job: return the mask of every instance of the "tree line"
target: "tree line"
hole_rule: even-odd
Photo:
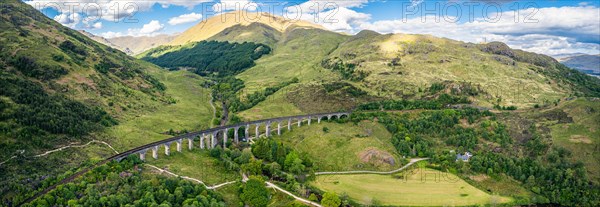
[[[168,52],[157,57],[147,56],[143,57],[142,59],[164,67],[173,68],[185,67],[194,68],[196,73],[204,76],[215,74],[220,77],[231,76],[255,65],[254,61],[263,56],[271,52],[271,48],[265,45],[249,42],[239,43],[235,43],[212,41],[202,41],[193,44],[189,47],[182,48],[176,51]],[[161,50],[160,47],[154,50]]]
[[[375,119],[384,125],[393,135],[392,142],[399,154],[411,157],[430,157],[432,162],[442,170],[457,173],[461,175],[472,175],[482,173],[492,177],[506,175],[523,183],[524,187],[535,193],[538,197],[530,198],[517,198],[517,203],[539,203],[556,204],[570,206],[600,206],[600,187],[588,178],[584,165],[580,162],[571,162],[571,151],[561,147],[553,147],[539,135],[534,124],[528,130],[532,137],[523,142],[517,142],[511,137],[507,126],[498,120],[495,114],[470,108],[464,109],[451,109],[424,111],[417,114],[401,114],[381,112],[360,112],[351,114],[351,120],[355,122]],[[456,161],[456,155],[468,151],[474,155],[469,162]],[[526,152],[524,157],[514,152]]]

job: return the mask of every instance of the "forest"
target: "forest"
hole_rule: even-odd
[[[185,206],[208,206],[212,207],[225,206],[222,195],[211,190],[206,189],[205,187],[180,178],[166,177],[146,172],[149,168],[145,168],[142,161],[136,156],[131,156],[119,162],[114,161],[94,169],[75,181],[61,186],[25,206],[144,206],[176,207]]]
[[[36,146],[44,147],[49,144],[47,140],[52,140],[52,137],[64,135],[74,137],[80,137],[100,128],[116,125],[118,122],[100,108],[93,108],[59,94],[48,94],[39,83],[0,71],[0,92],[0,101],[0,133],[17,138],[13,143],[4,142],[0,143],[1,147],[8,152],[13,152],[19,149],[31,149]]]
[[[540,196],[533,198],[517,198],[517,203],[535,203],[574,206],[600,206],[600,186],[591,182],[582,163],[572,163],[569,159],[571,155],[570,151],[560,147],[552,146],[541,139],[533,124],[528,131],[534,136],[525,142],[516,142],[510,137],[507,127],[497,119],[496,114],[471,108],[464,109],[448,109],[419,112],[416,116],[403,113],[369,112],[363,112],[353,113],[350,118],[352,122],[375,119],[384,125],[393,135],[392,141],[398,153],[410,157],[430,157],[432,162],[441,170],[453,172],[462,175],[472,175],[481,173],[494,177],[504,174],[523,183],[526,188]],[[469,162],[456,161],[456,153],[470,152],[475,155]],[[524,156],[514,152],[528,152]]]
[[[245,184],[241,184],[238,196],[244,204],[251,206],[260,207],[267,206],[271,197],[265,186],[265,181],[270,181],[285,189],[298,195],[310,198],[313,201],[320,202],[338,202],[338,205],[324,205],[327,206],[339,206],[343,199],[346,203],[352,202],[346,197],[342,198],[332,193],[327,194],[307,184],[307,181],[314,180],[314,164],[311,158],[307,154],[299,152],[271,138],[257,139],[249,149],[246,144],[238,145],[229,144],[229,147],[224,149],[219,147],[210,150],[210,156],[218,159],[220,164],[229,170],[240,171],[249,176],[249,180]],[[307,206],[297,202],[289,204],[293,206]]]
[[[271,48],[263,44],[249,43],[235,43],[211,41],[202,41],[193,44],[191,47],[182,49],[164,54],[158,57],[145,56],[142,59],[153,63],[163,67],[172,68],[193,68],[197,74],[206,76],[215,74],[219,77],[231,76],[255,65],[254,61],[271,52]]]
[[[357,107],[358,110],[406,110],[421,109],[436,110],[445,108],[449,105],[456,104],[468,104],[471,102],[464,96],[457,96],[446,94],[440,94],[437,98],[430,100],[409,100],[405,99],[395,100],[384,100],[382,101],[365,103]]]

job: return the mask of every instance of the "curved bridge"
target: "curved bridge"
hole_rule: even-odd
[[[244,128],[244,137],[247,141],[250,137],[250,130],[251,126],[254,126],[255,138],[257,138],[261,135],[260,127],[264,125],[265,129],[264,131],[266,136],[271,136],[271,126],[273,123],[277,123],[277,134],[281,136],[282,124],[287,124],[287,129],[289,132],[292,128],[292,122],[296,119],[299,128],[304,120],[309,126],[312,120],[316,119],[318,123],[324,118],[330,119],[334,117],[338,119],[344,116],[349,116],[351,112],[336,112],[332,113],[325,113],[273,118],[240,123],[234,125],[222,126],[200,131],[184,134],[134,148],[111,157],[107,160],[117,160],[119,161],[132,154],[139,154],[141,160],[145,160],[146,153],[151,150],[153,159],[158,159],[159,150],[160,146],[164,146],[164,152],[167,157],[170,153],[171,144],[176,143],[176,150],[181,153],[182,149],[182,144],[184,140],[188,140],[188,149],[193,149],[195,139],[199,140],[199,147],[202,149],[210,149],[215,147],[220,143],[224,148],[228,141],[228,132],[232,129],[234,134],[233,141],[237,143],[240,141],[239,136],[239,132],[242,127]],[[219,134],[221,134],[222,139],[219,141]]]
[[[148,150],[152,150],[154,159],[158,159],[158,148],[163,144],[166,156],[170,154],[170,146],[173,142],[177,143],[177,151],[181,151],[183,139],[188,139],[188,148],[192,150],[195,138],[199,138],[200,142],[199,147],[208,149],[216,147],[218,143],[218,133],[221,132],[223,138],[221,143],[226,146],[227,140],[227,134],[229,130],[234,129],[234,141],[239,142],[238,132],[243,126],[245,131],[245,138],[249,139],[249,130],[251,125],[255,126],[255,136],[257,139],[260,135],[260,126],[265,125],[265,136],[270,136],[270,128],[272,123],[277,123],[277,134],[281,135],[281,124],[287,122],[287,130],[291,130],[292,120],[298,120],[297,126],[301,126],[302,122],[306,121],[310,126],[311,120],[315,119],[319,122],[326,117],[329,121],[332,117],[341,118],[344,116],[348,117],[351,112],[336,112],[332,113],[326,113],[302,115],[296,116],[282,117],[253,121],[240,123],[235,125],[223,126],[185,134],[158,141],[128,150],[124,152],[114,155],[104,160],[82,170],[37,193],[18,205],[19,206],[30,202],[54,189],[59,185],[65,184],[99,166],[114,160],[120,161],[132,154],[138,154],[142,160],[145,160],[145,155]]]

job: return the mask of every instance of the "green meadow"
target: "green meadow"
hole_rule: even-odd
[[[463,180],[452,174],[442,172],[430,169],[419,169],[421,170],[409,171],[405,178],[395,178],[390,175],[375,175],[371,174],[359,175],[329,175],[317,176],[317,178],[312,184],[318,188],[325,191],[332,191],[338,194],[346,194],[355,201],[365,205],[410,206],[456,206],[479,205],[491,205],[510,202],[510,198],[493,195],[488,194],[470,185]]]

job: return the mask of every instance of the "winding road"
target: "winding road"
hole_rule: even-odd
[[[430,158],[413,158],[415,159],[411,159],[409,163],[405,165],[398,169],[390,171],[385,172],[375,171],[350,171],[330,172],[316,172],[315,175],[327,175],[346,174],[383,174],[381,175],[389,174],[393,174],[401,171],[414,164],[415,163],[419,162],[420,161],[427,160]]]

